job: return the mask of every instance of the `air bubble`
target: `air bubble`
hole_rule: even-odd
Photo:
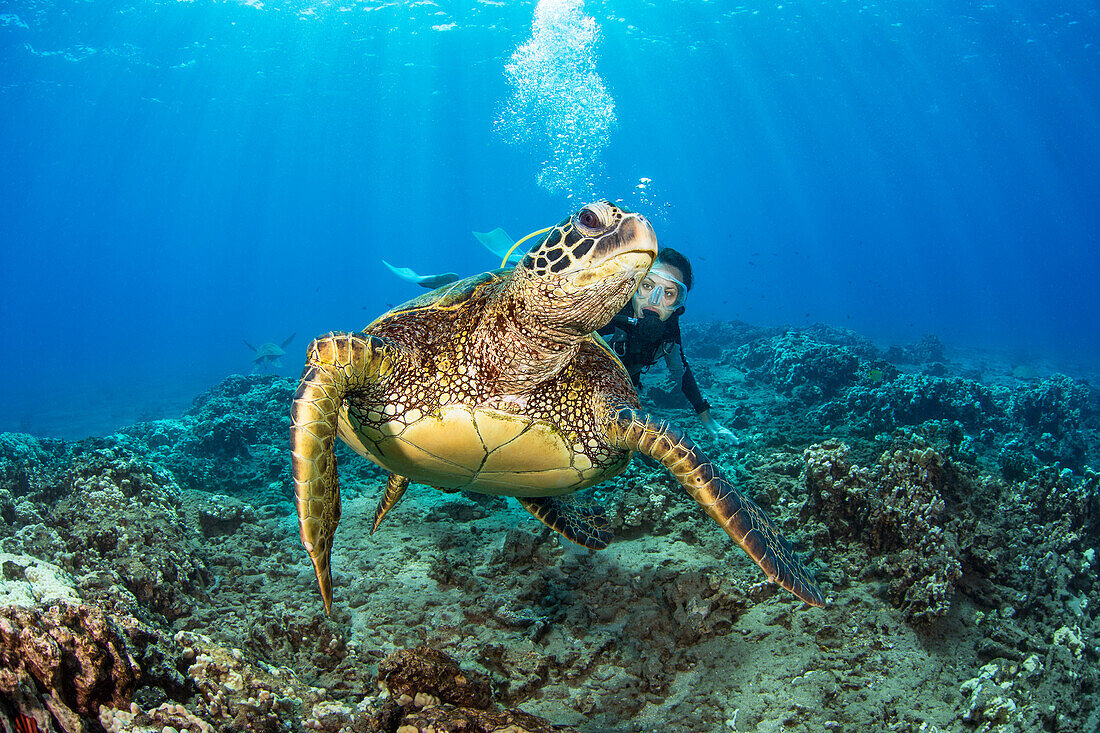
[[[540,0],[535,10],[531,38],[516,49],[505,69],[506,78],[514,91],[493,127],[506,142],[527,147],[546,157],[537,176],[538,184],[552,194],[571,197],[582,194],[588,200],[595,192],[595,179],[601,167],[601,155],[609,143],[611,127],[616,123],[615,104],[596,68],[599,27],[591,16],[585,15],[583,0]]]

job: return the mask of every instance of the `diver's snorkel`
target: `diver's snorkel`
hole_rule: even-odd
[[[554,228],[551,226],[532,232],[516,241],[503,257],[500,267],[503,268],[507,266],[508,260],[512,253],[519,245],[533,237],[547,232]]]

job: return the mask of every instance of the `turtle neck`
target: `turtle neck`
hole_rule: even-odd
[[[542,298],[532,298],[530,292],[522,292],[525,283],[507,282],[495,302],[486,308],[480,322],[473,331],[471,355],[476,362],[476,367],[486,383],[495,385],[493,392],[500,394],[517,394],[528,392],[558,374],[576,355],[587,334],[552,324],[548,314],[539,310],[539,302],[551,302],[545,293]]]

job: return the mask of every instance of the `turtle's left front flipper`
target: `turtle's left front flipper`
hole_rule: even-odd
[[[607,433],[613,444],[651,457],[662,463],[680,482],[689,493],[751,557],[772,581],[777,583],[803,601],[814,606],[825,606],[824,597],[782,533],[759,506],[739,493],[686,435],[676,428],[632,407],[625,406],[612,412],[606,426]]]
[[[331,562],[332,543],[341,514],[340,495],[334,446],[337,439],[339,412],[349,391],[374,383],[392,373],[401,358],[400,350],[387,339],[364,333],[332,332],[314,340],[307,349],[308,359],[292,403],[290,439],[292,466],[301,539],[313,563],[327,614],[331,612],[332,593]]]

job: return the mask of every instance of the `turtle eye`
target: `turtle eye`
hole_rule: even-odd
[[[587,229],[592,230],[598,230],[602,228],[602,223],[598,215],[593,211],[585,207],[578,215],[577,219],[580,224]]]

